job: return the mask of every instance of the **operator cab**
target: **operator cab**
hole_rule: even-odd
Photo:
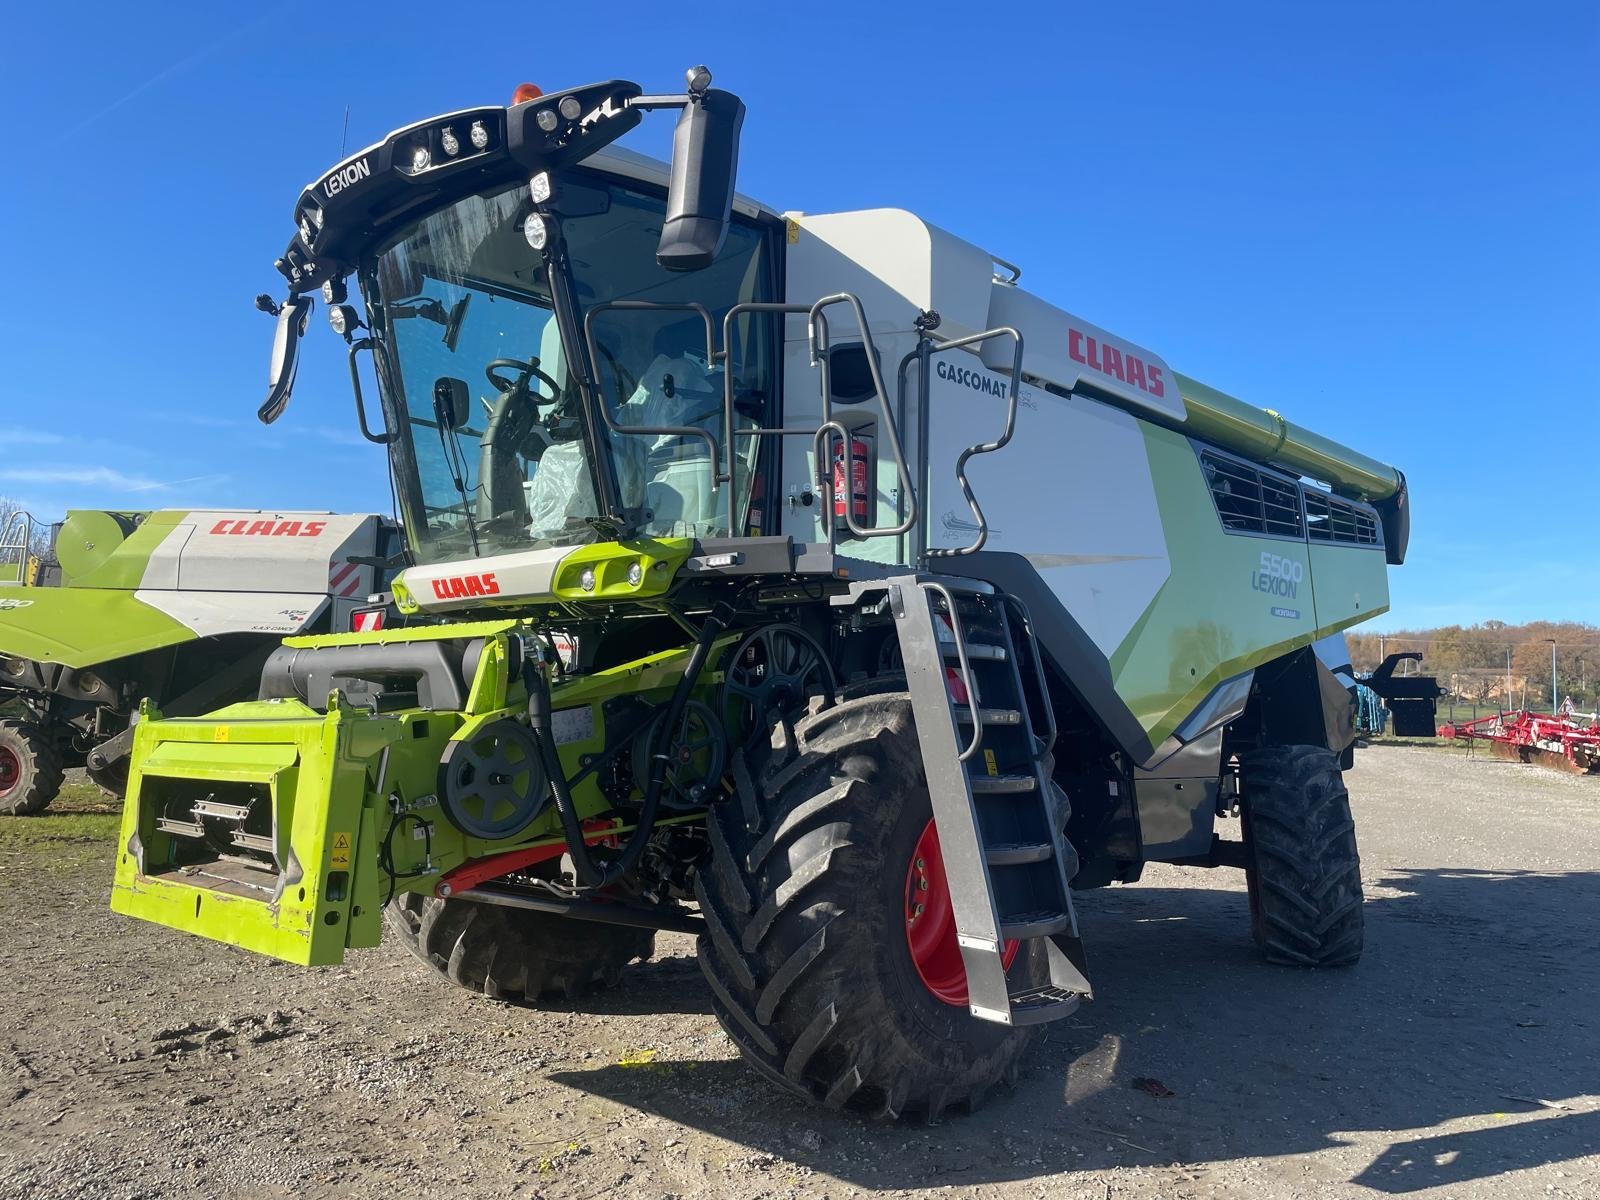
[[[281,413],[293,375],[294,348],[311,301],[300,289],[320,285],[336,329],[358,350],[372,351],[387,433],[396,485],[415,561],[435,563],[626,537],[717,537],[744,533],[762,459],[776,454],[746,432],[776,424],[781,325],[771,313],[730,309],[779,301],[778,217],[744,203],[733,213],[733,160],[742,105],[727,93],[710,91],[702,68],[684,97],[646,97],[631,83],[595,85],[498,109],[468,110],[406,128],[340,164],[304,192],[297,209],[300,234],[279,264],[293,290],[281,309],[266,421]],[[681,107],[678,160],[669,178],[655,163],[602,149],[654,107]],[[360,292],[364,315],[345,302],[348,291]]]

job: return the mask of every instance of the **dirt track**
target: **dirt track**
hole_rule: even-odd
[[[830,1116],[773,1093],[740,1063],[709,1013],[689,938],[663,936],[658,960],[630,969],[627,989],[578,1011],[508,1009],[452,989],[393,946],[356,954],[344,967],[309,973],[113,916],[107,909],[112,816],[60,814],[0,825],[0,891],[7,1001],[0,1023],[0,1196],[646,1196],[843,1196],[939,1189],[939,1195],[1017,1197],[1280,1197],[1341,1196],[1600,1197],[1600,782],[1435,750],[1377,747],[1361,755],[1352,783],[1367,887],[1367,955],[1357,968],[1317,976],[1260,965],[1248,945],[1242,876],[1156,867],[1141,884],[1080,898],[1099,999],[1036,1043],[1020,1085],[978,1114],[925,1129]],[[1158,1100],[1132,1084],[1152,1076],[1177,1095]]]

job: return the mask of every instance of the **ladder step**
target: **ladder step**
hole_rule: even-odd
[[[1037,788],[1037,781],[1035,775],[991,775],[975,774],[970,777],[970,786],[973,794],[1012,794],[1034,792]]]
[[[1009,866],[1022,865],[1046,861],[1054,856],[1054,848],[1049,842],[1042,843],[1009,843],[990,846],[984,848],[985,861],[991,866]]]
[[[965,646],[968,662],[1002,662],[1007,660],[1008,652],[1005,646],[993,643],[969,642]],[[959,657],[954,641],[941,641],[941,648],[945,657],[953,660]]]
[[[1062,912],[1040,911],[1018,914],[1002,919],[1000,929],[1003,938],[1022,940],[1053,935],[1070,929],[1072,922],[1070,914]]]
[[[1013,994],[1009,997],[1012,1025],[1029,1025],[1042,1023],[1068,1016],[1078,1008],[1081,998],[1078,994],[1048,985],[1044,985]]]
[[[1022,724],[1022,714],[1019,710],[996,708],[979,708],[978,713],[979,721],[986,726],[1016,726]],[[957,720],[967,724],[972,722],[971,708],[963,704],[955,706],[955,713]]]

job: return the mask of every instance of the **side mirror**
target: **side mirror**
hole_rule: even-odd
[[[682,272],[710,266],[725,241],[731,215],[740,133],[746,107],[737,96],[722,90],[708,90],[690,97],[676,124],[666,213],[656,257],[661,267]]]
[[[452,377],[441,377],[434,383],[433,400],[435,415],[441,429],[453,432],[465,426],[470,418],[470,398],[466,382]]]
[[[467,291],[451,308],[445,323],[445,329],[442,340],[446,346],[453,354],[456,350],[461,330],[473,293]]]
[[[278,311],[275,337],[269,371],[269,391],[265,401],[258,410],[258,419],[269,425],[277,420],[288,403],[296,375],[299,343],[312,307],[312,298],[305,296],[294,296],[285,302]]]

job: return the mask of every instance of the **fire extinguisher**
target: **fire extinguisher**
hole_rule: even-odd
[[[857,527],[867,528],[869,512],[869,483],[872,442],[861,434],[851,434],[849,452],[851,458],[849,495],[850,513]],[[833,486],[833,511],[835,524],[838,529],[847,529],[845,445],[842,441],[834,440],[832,472]]]

